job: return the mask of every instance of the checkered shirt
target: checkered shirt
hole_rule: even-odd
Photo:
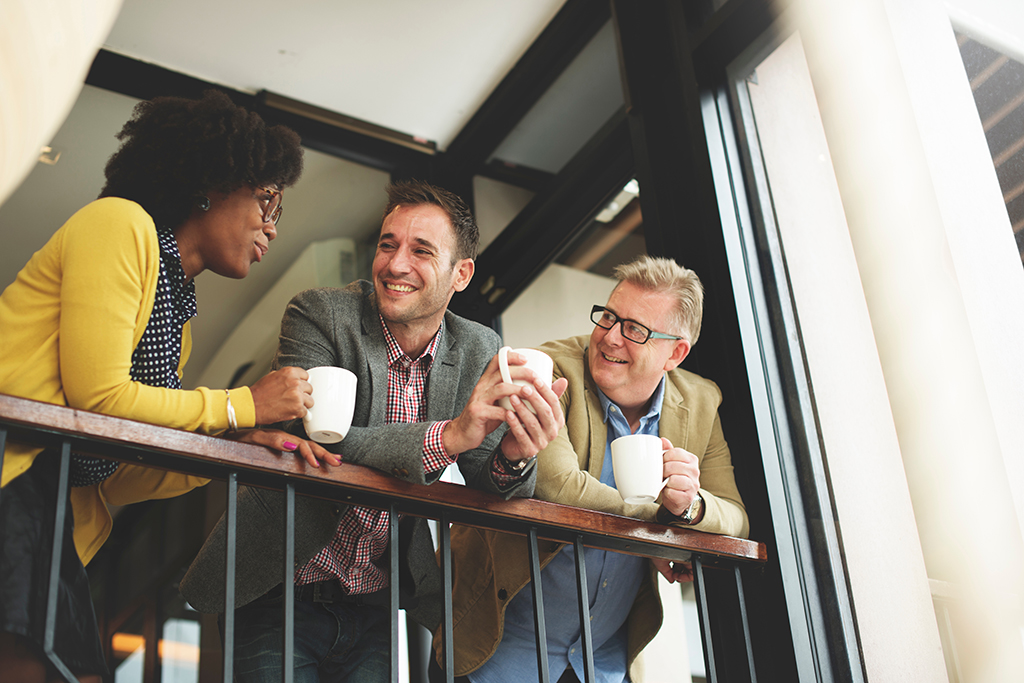
[[[371,593],[388,586],[388,574],[374,563],[387,550],[388,534],[388,513],[381,510],[351,506],[341,520],[333,540],[312,559],[295,573],[295,583],[300,585],[337,579],[350,595]],[[427,399],[426,381],[444,330],[443,324],[423,353],[415,361],[404,353],[381,318],[387,348],[388,376],[385,424],[425,422]],[[426,433],[423,449],[424,472],[432,472],[445,468],[456,459],[447,455],[441,437],[449,420],[433,423]]]

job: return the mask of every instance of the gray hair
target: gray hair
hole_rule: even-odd
[[[672,317],[672,329],[667,331],[683,337],[694,346],[699,336],[702,319],[704,291],[701,281],[694,271],[682,267],[672,259],[642,255],[631,261],[617,266],[614,270],[614,276],[620,283],[627,282],[645,291],[663,293],[672,296],[676,302]]]

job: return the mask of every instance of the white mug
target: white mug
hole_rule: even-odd
[[[347,369],[330,366],[322,366],[308,369],[309,381],[313,388],[312,394],[314,406],[309,409],[303,421],[307,434],[311,440],[325,444],[340,442],[350,429],[353,416],[357,381],[356,375]]]
[[[667,480],[663,480],[663,453],[661,437],[654,435],[633,434],[616,438],[611,445],[612,463],[616,486],[625,503],[640,504],[653,502],[658,496]]]
[[[526,358],[527,362],[523,367],[530,369],[549,386],[552,382],[553,370],[553,360],[542,351],[526,348],[515,349],[505,346],[500,348],[498,353],[499,367],[503,382],[522,386],[530,383],[525,380],[512,380],[508,364],[508,352],[512,351]],[[500,399],[500,405],[507,410],[514,410],[508,397]],[[529,410],[535,414],[536,412],[530,403],[524,402]]]

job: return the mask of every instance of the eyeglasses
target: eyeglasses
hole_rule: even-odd
[[[601,305],[594,305],[591,312],[591,319],[594,324],[606,330],[611,330],[617,323],[621,324],[621,334],[625,339],[638,344],[644,344],[650,339],[662,339],[681,340],[683,337],[657,332],[635,321],[621,318]]]
[[[276,225],[283,211],[282,202],[282,191],[267,187],[260,187],[253,193],[263,206],[263,219],[264,223],[272,222]]]

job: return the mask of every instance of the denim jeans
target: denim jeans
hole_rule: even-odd
[[[294,683],[388,683],[390,679],[390,620],[387,608],[345,602],[319,603],[295,600]],[[235,637],[234,680],[238,683],[278,683],[282,680],[283,614],[283,596],[273,595],[259,599],[235,611]]]

